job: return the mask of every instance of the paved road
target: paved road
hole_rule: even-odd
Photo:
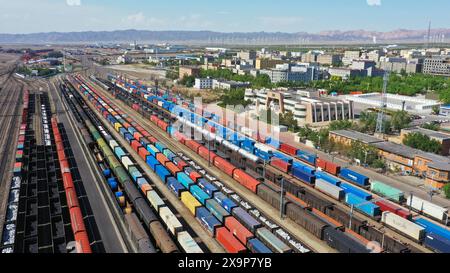
[[[50,92],[51,98],[55,106],[59,121],[64,124],[80,173],[90,204],[92,208],[101,237],[107,253],[126,253],[128,251],[118,227],[102,191],[99,186],[98,175],[96,175],[97,170],[95,170],[89,157],[82,148],[83,145],[75,132],[77,129],[76,125],[76,120],[71,118],[66,109],[59,95],[59,89],[56,82],[52,80],[51,82],[46,82],[47,88]]]

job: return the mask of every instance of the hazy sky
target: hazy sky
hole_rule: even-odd
[[[409,29],[426,29],[430,19],[434,28],[450,28],[450,0],[220,0],[88,0],[0,0],[0,33],[30,33],[35,32],[133,29],[154,30],[208,30],[228,32],[268,31],[293,32],[318,32],[324,30],[347,30],[360,29],[386,31],[400,28]]]

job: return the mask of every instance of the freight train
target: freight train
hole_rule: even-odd
[[[382,220],[381,213],[390,212],[408,220],[407,225],[414,225],[411,221],[412,215],[403,208],[385,200],[369,202],[373,196],[365,190],[370,187],[372,191],[400,204],[404,203],[404,197],[402,192],[376,181],[370,183],[369,178],[349,169],[341,169],[338,165],[319,158],[316,156],[269,138],[265,140],[265,144],[257,143],[251,139],[220,125],[208,114],[209,119],[204,117],[204,112],[202,111],[203,116],[195,113],[189,109],[185,109],[163,98],[146,94],[145,89],[141,89],[144,98],[172,113],[171,117],[175,116],[179,119],[184,116],[184,123],[191,127],[195,127],[205,135],[213,134],[215,139],[219,138],[223,141],[222,145],[240,150],[239,148],[249,151],[264,161],[269,161],[275,167],[286,173],[290,173],[295,177],[314,186],[319,190],[339,200],[344,199],[347,204],[376,220]],[[416,211],[443,222],[448,223],[447,215],[448,210],[437,206],[420,206],[411,201],[406,203]],[[299,159],[315,168],[308,169],[293,159]],[[322,172],[318,172],[315,176],[313,172],[316,167],[332,175],[330,178]],[[417,241],[422,241],[422,237],[403,233]],[[337,180],[333,176],[338,176],[356,186]],[[245,151],[239,151],[246,159],[251,158]],[[316,180],[319,176],[319,187],[317,187]],[[421,204],[426,204],[424,200],[420,200]],[[294,158],[284,155],[291,154]],[[193,105],[184,105],[188,108]],[[385,224],[390,225],[385,221],[381,221]],[[224,139],[230,140],[227,143]],[[326,185],[331,183],[335,185]]]
[[[112,149],[117,148],[113,144],[117,142],[104,130],[100,124],[96,123],[97,129],[93,124],[96,120],[87,110],[86,105],[83,108],[87,113],[79,112],[94,141],[98,146],[111,169],[128,198],[128,199],[134,206],[136,212],[149,230],[157,245],[163,253],[168,253],[179,252],[178,248],[166,231],[157,217],[137,189],[124,166],[128,166],[131,167],[130,160],[127,156],[120,161],[115,156],[120,152],[113,153]],[[152,188],[148,183],[142,182],[141,188]],[[84,105],[78,96],[78,101],[81,107]],[[77,97],[77,93],[73,92],[74,97]],[[110,147],[107,142],[111,145]]]
[[[261,226],[257,229],[248,222],[258,222],[246,212],[241,212],[239,208],[231,207],[228,212],[216,201],[221,199],[216,196],[218,191],[197,172],[191,168],[187,167],[187,163],[180,159],[169,149],[136,124],[132,125],[133,121],[129,118],[120,122],[118,115],[114,117],[105,113],[105,116],[114,126],[116,131],[122,135],[139,155],[161,179],[171,189],[179,196],[182,202],[189,208],[191,212],[205,227],[210,233],[214,237],[226,248],[230,247],[230,243],[224,241],[232,237],[224,235],[225,230],[219,228],[224,225],[230,233],[232,231],[246,234],[246,227],[249,227],[255,235],[250,240],[242,241],[237,245],[235,241],[230,241],[234,248],[227,249],[230,252],[234,252],[237,248],[241,252],[247,248],[256,251],[258,250],[266,252],[281,252],[285,253],[293,250],[275,236],[270,236]],[[225,219],[229,218],[236,219],[244,225],[236,226],[227,225]],[[153,120],[161,127],[167,128],[166,124],[160,120]],[[264,250],[260,241],[262,241],[270,247]],[[230,200],[220,200],[225,204],[231,204]],[[90,90],[91,88],[87,86],[80,86],[85,90]],[[310,250],[300,248],[304,253]],[[116,118],[113,124],[112,118]]]

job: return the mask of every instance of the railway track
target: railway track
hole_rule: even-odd
[[[387,235],[393,238],[396,240],[406,244],[412,247],[416,250],[424,252],[431,252],[430,250],[412,240],[393,230],[383,225],[371,218],[359,212],[355,211],[353,214],[361,219],[366,220],[368,224],[374,227],[383,232]],[[268,168],[283,176],[291,179],[295,181],[298,185],[306,188],[323,199],[329,202],[346,211],[350,214],[350,208],[344,204],[339,202],[332,198],[315,189],[311,188],[310,186],[294,177],[288,174],[281,172],[269,165],[268,164]],[[166,113],[170,116],[171,113]]]
[[[248,190],[244,188],[214,166],[209,166],[207,161],[206,161],[197,154],[188,149],[184,149],[173,139],[163,132],[161,132],[159,127],[137,114],[137,112],[121,101],[116,99],[110,94],[94,83],[93,86],[104,95],[115,103],[128,115],[135,117],[140,124],[142,126],[150,132],[159,140],[167,144],[170,149],[176,153],[182,152],[192,159],[193,159],[203,168],[208,170],[213,175],[221,179],[219,180],[240,195],[248,199],[258,210],[266,212],[266,214],[271,216],[269,220],[284,228],[296,237],[306,246],[317,252],[335,252],[327,246],[325,242],[319,240],[308,233],[308,232],[292,221],[288,219],[275,218],[275,216],[279,214],[275,209],[263,201],[255,195],[249,195]],[[92,80],[88,82],[92,85]]]

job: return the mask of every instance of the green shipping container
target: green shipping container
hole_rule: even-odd
[[[97,131],[92,134],[95,141],[99,141],[97,140],[101,139],[101,136],[99,132]]]
[[[399,202],[401,202],[404,198],[404,193],[401,191],[395,188],[378,181],[372,181],[371,184],[371,191],[382,196],[394,201]]]
[[[121,166],[119,167],[114,169],[114,171],[118,180],[122,186],[125,181],[129,180],[128,175],[124,168]]]
[[[107,158],[108,163],[111,169],[114,169],[121,166],[120,162],[117,159],[114,155],[109,155]]]

